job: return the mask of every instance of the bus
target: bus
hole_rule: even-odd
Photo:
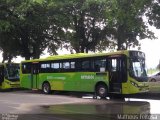
[[[19,70],[20,68],[18,63],[0,63],[0,89],[3,90],[13,88],[19,88],[20,86],[19,74]]]
[[[65,55],[60,55],[50,56],[46,58],[41,59],[37,59],[22,61],[20,65],[20,86],[24,88],[42,90],[46,95],[52,91],[69,91],[95,93],[95,95],[104,98],[110,94],[132,94],[145,92],[149,91],[149,86],[145,66],[145,55],[143,52],[139,51],[125,50],[113,52],[105,53],[97,53],[93,54],[81,53]]]

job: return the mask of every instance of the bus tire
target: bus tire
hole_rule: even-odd
[[[49,83],[48,82],[44,82],[42,86],[42,90],[44,94],[50,94],[51,92],[51,88]]]
[[[152,78],[154,79],[151,79],[151,82],[156,82],[156,79]]]
[[[96,86],[96,96],[98,96],[102,99],[106,99],[108,92],[107,86],[104,84],[100,84]]]

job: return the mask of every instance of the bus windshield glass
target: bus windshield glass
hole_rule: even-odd
[[[134,54],[132,53],[130,57],[130,73],[131,77],[137,78],[138,81],[146,81],[147,75],[145,67],[145,60],[144,53],[140,52],[135,52]]]
[[[10,80],[18,80],[19,78],[19,64],[7,64],[6,67],[6,77]]]
[[[131,67],[133,68],[131,68],[134,76],[137,77],[146,77],[147,76],[145,68],[144,60],[140,59],[131,59]]]

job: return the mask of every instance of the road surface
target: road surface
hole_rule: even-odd
[[[88,120],[90,119],[95,120],[99,119],[100,120],[110,120],[123,118],[125,114],[129,115],[132,114],[136,116],[130,116],[128,117],[137,117],[140,119],[144,117],[148,118],[144,120],[146,120],[151,119],[147,117],[149,116],[137,116],[142,114],[144,115],[148,115],[153,114],[158,112],[157,108],[159,108],[160,106],[160,102],[159,100],[137,99],[127,98],[124,100],[104,100],[90,99],[78,98],[74,96],[62,95],[58,94],[44,95],[37,91],[25,90],[21,91],[0,92],[0,114],[1,112],[0,120],[9,120],[8,118],[16,120],[26,120],[30,119],[41,120],[47,120],[51,119],[58,120],[75,120],[73,119],[82,120]],[[158,120],[160,116],[150,116],[148,117],[153,117]]]

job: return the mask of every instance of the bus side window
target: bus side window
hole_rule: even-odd
[[[76,60],[75,67],[76,67],[76,71],[82,71],[82,64],[80,63],[83,63],[79,60]]]
[[[68,60],[68,61],[62,63],[62,71],[65,72],[74,72],[75,70],[75,62],[73,61]]]
[[[22,73],[27,74],[27,73],[31,73],[31,65],[28,63],[23,63],[22,66]]]
[[[39,70],[43,73],[47,73],[51,71],[50,67],[51,69],[50,64],[51,63],[41,63],[40,69],[42,70]]]
[[[75,62],[70,62],[71,69],[75,69]]]
[[[90,61],[89,60],[86,60],[82,61],[82,71],[90,71]]]
[[[104,73],[106,70],[106,59],[102,58],[103,59],[98,59],[94,60],[94,64],[93,68],[95,72],[101,72],[103,71]],[[101,71],[101,70],[102,70],[102,71]]]
[[[60,68],[61,68],[60,63],[56,62],[55,63],[51,63],[51,68],[52,70],[50,71],[55,72],[59,72]]]
[[[70,69],[70,63],[68,62],[63,62],[62,64],[62,68],[65,69]]]

